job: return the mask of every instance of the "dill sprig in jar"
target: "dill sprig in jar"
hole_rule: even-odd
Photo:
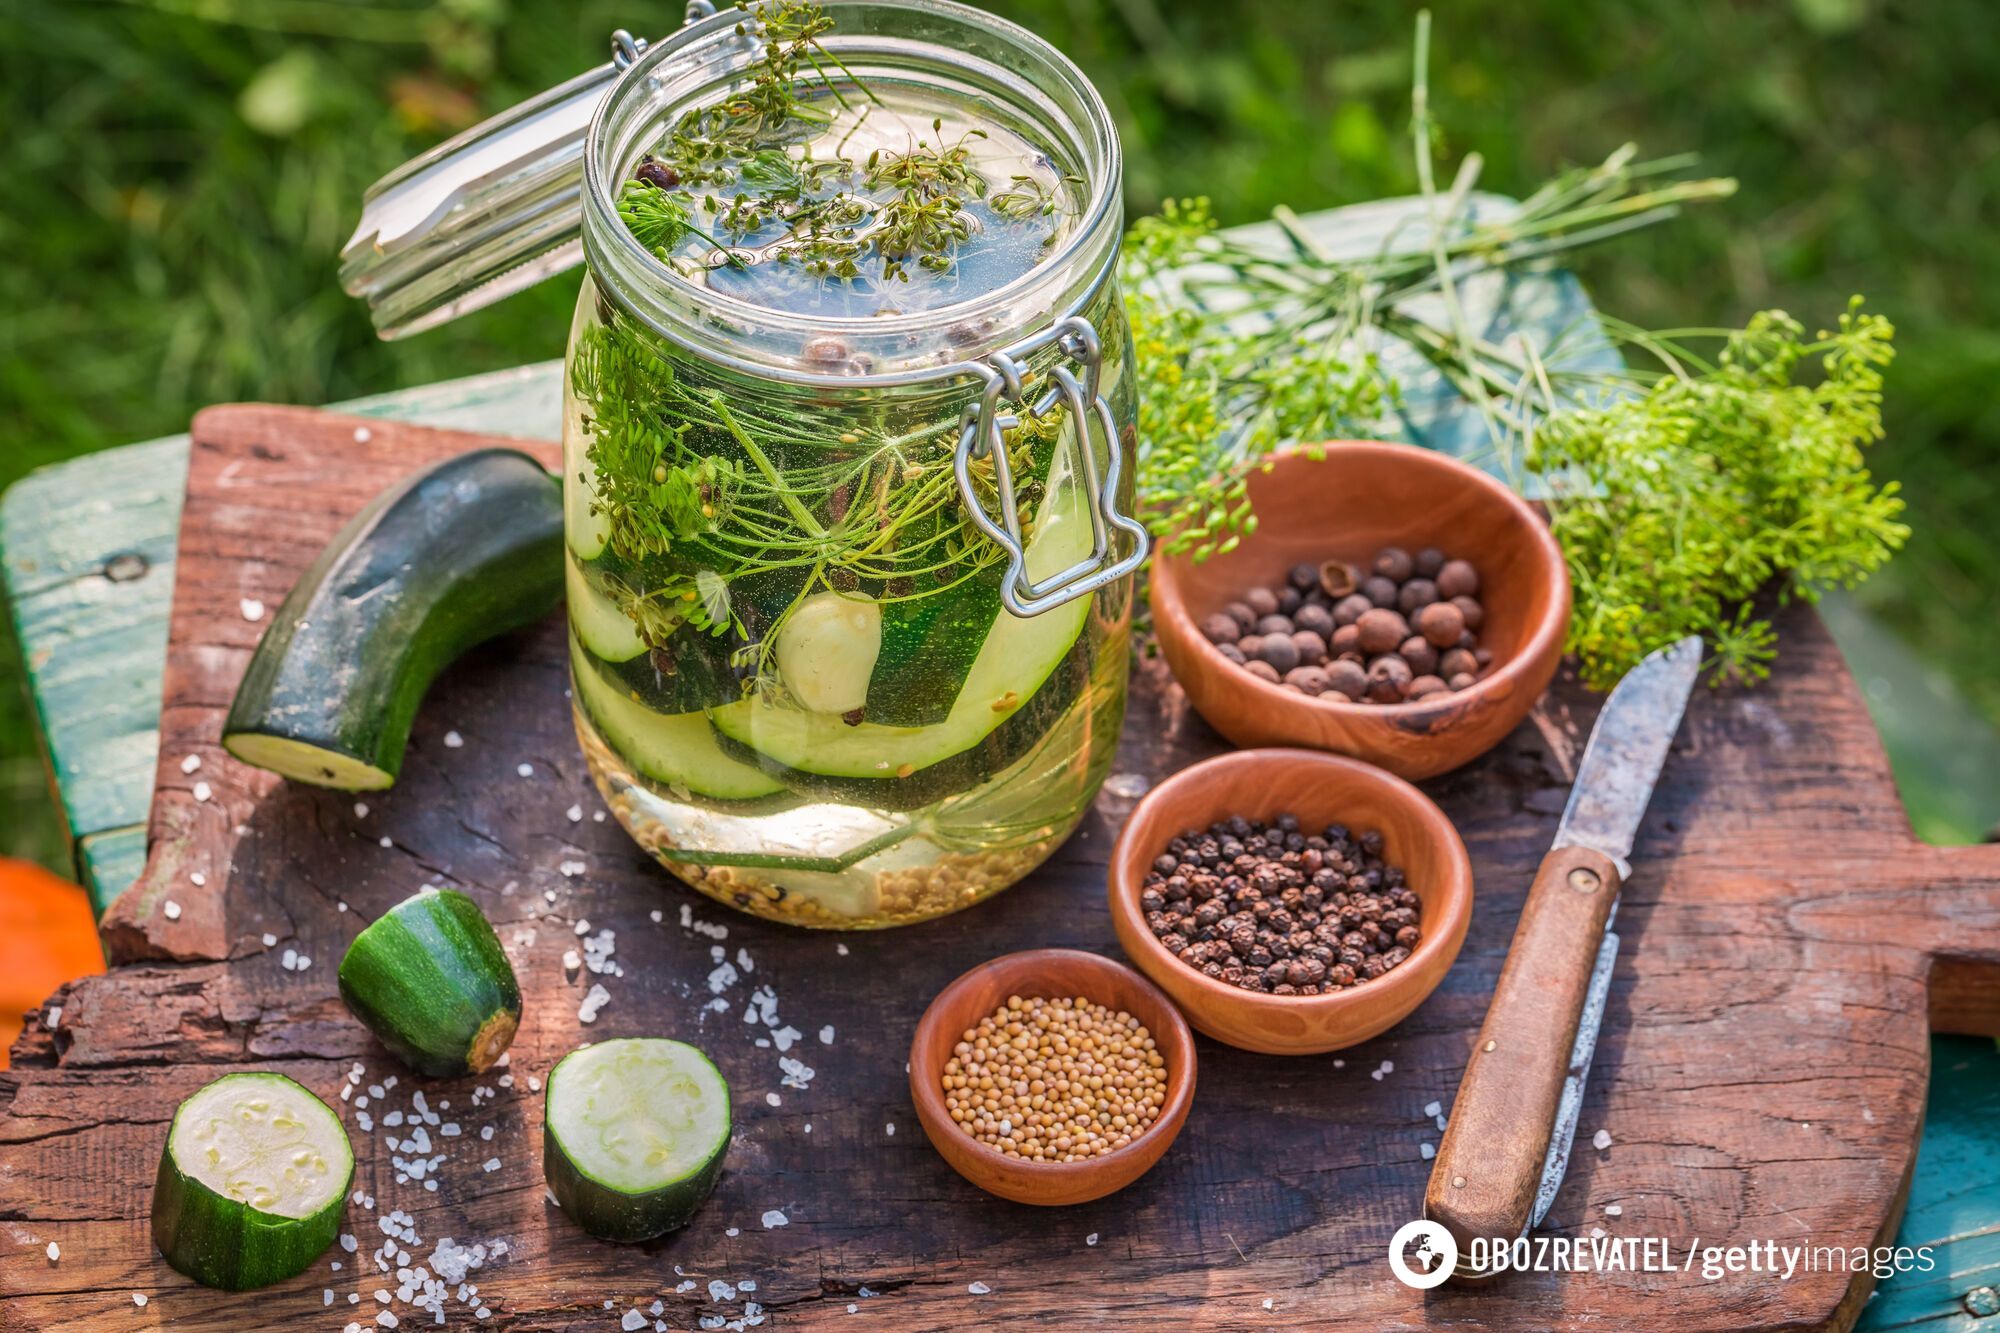
[[[1102,101],[1071,63],[1029,31],[941,0],[770,4],[703,17],[653,48],[620,34],[612,64],[456,140],[375,187],[345,275],[390,336],[432,324],[585,259],[567,358],[563,426],[572,693],[578,733],[593,777],[625,828],[666,867],[711,896],[757,914],[812,925],[862,928],[923,919],[964,907],[1020,879],[1076,826],[1108,768],[1123,715],[1132,575],[1146,547],[1130,508],[1135,394],[1114,265],[1121,226],[1119,148]]]

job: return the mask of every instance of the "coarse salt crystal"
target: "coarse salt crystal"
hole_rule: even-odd
[[[194,799],[198,802],[208,802],[212,796],[212,787],[205,781],[199,781],[194,784],[192,792]]]
[[[1435,1100],[1425,1105],[1423,1113],[1427,1116],[1434,1117],[1440,1115],[1442,1110],[1441,1102]]]
[[[720,1279],[715,1279],[708,1283],[708,1291],[711,1301],[718,1303],[733,1301],[737,1293],[736,1288],[731,1284]]]
[[[523,778],[531,778],[534,774],[534,769],[532,764],[524,762],[517,765],[516,771],[519,776]]]
[[[356,443],[368,443],[372,437],[372,430],[366,426],[356,427],[353,433],[353,438]]]
[[[383,835],[379,840],[379,845],[385,849],[393,846],[392,838],[388,835]]]
[[[989,1294],[992,1290],[988,1284],[978,1281],[968,1284],[967,1290],[970,1295],[982,1295]]]
[[[725,1237],[734,1238],[740,1236],[740,1229],[736,1227],[732,1226],[725,1229]]]
[[[162,909],[163,913],[168,920],[179,920],[182,910],[180,904],[173,900],[167,900],[163,905]]]
[[[559,872],[566,878],[574,878],[583,874],[587,868],[587,864],[580,860],[571,859],[560,862],[558,868]]]
[[[836,943],[836,949],[838,956],[848,956],[850,952],[849,947],[844,943]]]
[[[765,1229],[773,1229],[788,1225],[789,1219],[782,1210],[772,1209],[764,1213],[761,1220]]]
[[[1091,1233],[1086,1236],[1085,1241],[1086,1245],[1093,1247],[1099,1244],[1100,1238],[1099,1233]]]
[[[252,598],[243,598],[239,603],[242,616],[245,621],[254,623],[261,620],[265,613],[265,605],[261,600]]]
[[[594,1022],[598,1014],[611,998],[609,992],[600,984],[593,984],[580,1006],[578,1013],[579,1021],[587,1024]]]
[[[647,1318],[636,1308],[625,1312],[620,1323],[621,1329],[628,1333],[644,1328],[648,1322]]]
[[[52,1241],[47,1244],[46,1251],[47,1258],[51,1262],[59,1262],[60,1258],[60,1247],[56,1242]]]
[[[659,909],[652,909],[649,914],[651,921],[655,923],[661,923],[663,920],[663,912]]]
[[[1623,1209],[1621,1205],[1616,1204],[1606,1205],[1604,1211],[1607,1217],[1617,1217],[1622,1216]]]
[[[455,730],[448,730],[443,737],[444,747],[453,749],[460,748],[464,745],[464,740],[461,734]]]
[[[1266,1310],[1272,1309],[1274,1303],[1272,1298],[1265,1298],[1261,1303],[1262,1308]]]
[[[580,804],[573,804],[566,812],[566,816],[569,821],[574,823],[581,822],[583,815],[583,811]]]
[[[261,937],[263,945],[268,948],[274,946],[277,942],[277,937],[272,933],[266,932]]]
[[[49,1005],[46,1010],[44,1018],[45,1026],[52,1030],[59,1026],[63,1011],[63,1007],[59,1005]]]
[[[1420,1155],[1425,1160],[1432,1160],[1435,1155],[1435,1146],[1428,1142],[1424,1142],[1419,1145]]]
[[[1601,1129],[1594,1134],[1592,1141],[1593,1147],[1601,1151],[1609,1148],[1612,1141],[1611,1136],[1608,1131]]]
[[[206,875],[200,871],[192,871],[189,875],[189,880],[192,885],[196,887],[204,887],[207,882]]]
[[[894,1136],[896,1129],[895,1123],[891,1122],[886,1124],[885,1129],[885,1133],[889,1136]]]
[[[773,1107],[779,1107],[782,1103],[781,1095],[776,1092],[767,1092],[766,1097],[767,1104]]]
[[[135,1306],[144,1307],[148,1302],[148,1297],[145,1292],[134,1291],[132,1294],[132,1299]]]
[[[202,760],[199,754],[189,754],[181,761],[180,768],[183,773],[190,775],[197,771],[202,765]]]

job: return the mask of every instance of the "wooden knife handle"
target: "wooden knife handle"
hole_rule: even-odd
[[[1620,882],[1616,865],[1602,854],[1579,846],[1553,849],[1542,862],[1526,902],[1486,1016],[1455,1099],[1425,1196],[1425,1215],[1449,1228],[1463,1250],[1474,1237],[1513,1240],[1525,1231],[1534,1202],[1590,978]]]

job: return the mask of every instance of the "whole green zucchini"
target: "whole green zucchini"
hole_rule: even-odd
[[[563,595],[563,513],[560,486],[532,457],[513,449],[486,448],[456,456],[391,487],[352,520],[305,571],[267,629],[244,675],[223,729],[223,744],[237,759],[297,781],[349,790],[381,789],[394,784],[419,703],[440,671],[470,647],[540,619],[558,605]]]

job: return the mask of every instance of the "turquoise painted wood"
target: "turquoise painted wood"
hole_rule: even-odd
[[[143,867],[174,556],[188,445],[185,435],[120,448],[40,470],[0,497],[0,571],[82,878],[100,911]],[[2000,1329],[2000,1317],[1984,1319],[1986,1287],[2000,1288],[2000,1054],[1992,1042],[1938,1037],[1934,1042],[1930,1110],[1899,1244],[1938,1246],[1937,1268],[1885,1281],[1862,1316],[1861,1328]],[[338,404],[342,410],[389,419],[545,439],[560,435],[561,366],[547,363]],[[1465,294],[1474,324],[1495,340],[1511,328],[1532,327],[1561,342],[1565,361],[1591,362],[1616,353],[1588,332],[1589,298],[1568,274],[1555,273],[1481,287]],[[1405,393],[1399,434],[1457,453],[1498,472],[1476,415],[1449,394],[1420,387]],[[1378,245],[1409,213],[1408,205],[1370,205],[1306,219],[1313,236],[1335,250]],[[1279,245],[1283,235],[1268,225],[1248,230]]]

